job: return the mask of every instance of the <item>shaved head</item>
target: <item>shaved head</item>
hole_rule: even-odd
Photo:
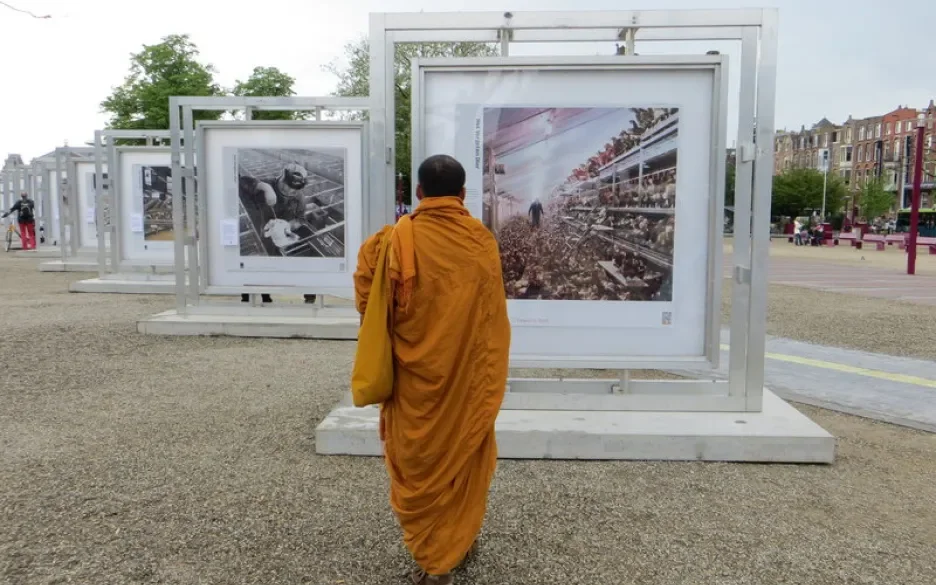
[[[418,183],[422,196],[427,197],[462,196],[466,178],[466,172],[462,165],[453,157],[446,155],[434,155],[423,161],[418,170]]]

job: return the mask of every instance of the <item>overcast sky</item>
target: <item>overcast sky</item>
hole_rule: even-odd
[[[255,66],[276,66],[297,78],[299,95],[326,95],[334,89],[334,78],[321,67],[342,55],[343,45],[366,33],[369,11],[545,10],[621,9],[621,1],[603,0],[267,0],[246,3],[211,0],[3,0],[11,5],[54,18],[40,21],[0,6],[0,49],[3,60],[0,95],[0,155],[20,153],[26,161],[64,144],[80,145],[93,139],[94,130],[103,128],[107,118],[99,112],[99,104],[127,74],[130,54],[170,33],[188,33],[201,50],[203,60],[216,66],[219,83],[229,87],[238,79],[245,79]],[[780,10],[780,52],[778,78],[777,127],[800,128],[825,116],[834,121],[883,113],[903,103],[920,108],[936,95],[936,54],[932,40],[936,30],[936,0],[739,0],[647,0],[625,4],[631,9],[736,8],[744,6],[777,6]],[[654,45],[638,46],[639,54],[702,52],[713,47],[736,57],[736,47],[729,43]],[[564,54],[612,54],[613,46],[581,46],[560,48]],[[545,53],[543,46],[525,46],[514,54]]]

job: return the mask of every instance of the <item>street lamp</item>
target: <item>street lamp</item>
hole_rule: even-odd
[[[825,223],[826,217],[827,184],[828,168],[828,164],[829,152],[827,148],[822,151],[823,188],[822,205],[820,219],[821,223]]]
[[[918,115],[917,124],[916,145],[914,151],[914,163],[913,186],[911,204],[910,233],[908,245],[908,264],[907,273],[911,275],[915,274],[916,254],[916,248],[919,225],[919,214],[922,180],[923,154],[925,122],[925,116],[922,112]]]

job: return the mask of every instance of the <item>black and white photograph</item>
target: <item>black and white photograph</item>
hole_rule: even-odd
[[[239,228],[240,255],[246,257],[269,256],[328,258],[344,258],[346,239],[345,213],[345,169],[346,151],[336,148],[237,148],[235,157],[239,197]]]
[[[676,108],[554,108],[486,107],[483,114],[483,154],[482,220],[499,241],[507,298],[521,300],[673,301],[673,260],[676,212],[676,175],[679,114]]]
[[[135,167],[135,172],[139,173],[142,189],[143,221],[144,239],[150,241],[172,241],[174,237],[172,210],[172,187],[171,166],[158,166],[140,165]]]

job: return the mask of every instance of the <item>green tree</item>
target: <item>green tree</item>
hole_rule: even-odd
[[[735,201],[736,165],[729,162],[726,166],[725,193],[725,206],[733,206]]]
[[[813,210],[819,211],[822,207],[823,195],[823,173],[815,169],[809,168],[791,168],[773,178],[772,215],[794,217],[804,215],[804,211]],[[842,207],[846,194],[846,188],[839,178],[833,174],[828,174],[826,189],[826,209],[827,215],[837,213]]]
[[[250,76],[246,81],[237,80],[232,92],[235,96],[252,97],[288,97],[296,95],[294,88],[295,82],[294,78],[275,67],[255,67]],[[305,112],[283,111],[261,111],[253,111],[252,118],[256,120],[298,120],[306,118]]]
[[[102,112],[110,114],[108,128],[119,129],[169,129],[169,97],[174,96],[223,96],[223,91],[214,80],[214,67],[198,62],[198,49],[189,39],[188,35],[169,35],[154,45],[144,45],[142,51],[131,55],[130,71],[122,85],[114,88],[112,94],[101,103]],[[197,120],[214,120],[220,118],[221,111],[193,111],[193,117]]]
[[[395,58],[395,171],[402,174],[408,182],[411,168],[411,102],[410,98],[411,80],[411,61],[416,58],[473,57],[494,56],[499,53],[496,44],[466,43],[441,43],[397,44]],[[334,62],[326,66],[325,70],[335,75],[339,79],[334,95],[345,97],[369,96],[369,45],[366,37],[345,46],[345,64]],[[404,189],[404,197],[408,199],[409,189]]]
[[[875,178],[863,184],[858,194],[858,199],[857,204],[861,214],[869,221],[884,215],[889,212],[896,202],[896,195],[885,190],[883,180],[879,178]]]

